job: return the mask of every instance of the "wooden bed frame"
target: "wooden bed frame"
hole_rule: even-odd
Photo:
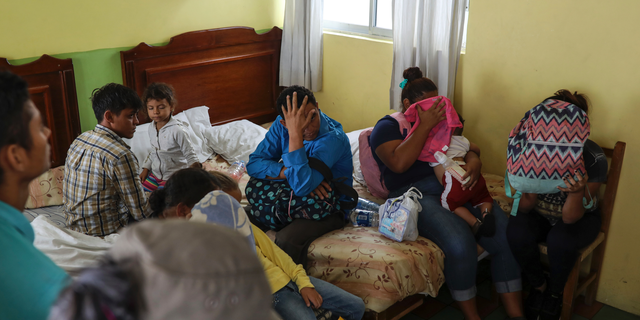
[[[73,65],[72,59],[58,59],[45,54],[37,60],[27,64],[15,66],[10,64],[6,58],[0,58],[0,70],[4,69],[20,76],[27,81],[32,100],[41,113],[46,125],[50,128],[52,133],[50,138],[52,167],[64,165],[68,148],[76,137],[81,133]]]
[[[246,119],[259,124],[274,120],[277,115],[274,107],[277,96],[280,92],[278,84],[282,30],[276,27],[266,33],[257,34],[253,28],[235,27],[189,32],[173,37],[167,45],[155,47],[142,43],[130,50],[121,52],[121,60],[124,85],[134,89],[141,97],[148,84],[155,82],[166,82],[174,87],[178,101],[175,113],[198,106],[208,106],[212,125],[221,124],[236,120]],[[145,113],[141,112],[139,116],[141,123],[149,121]]]

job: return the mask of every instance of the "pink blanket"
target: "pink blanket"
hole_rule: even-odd
[[[436,96],[418,102],[410,106],[404,113],[407,120],[415,123],[407,136],[405,140],[411,136],[420,123],[417,108],[421,106],[422,110],[427,110],[433,106],[435,101],[441,97],[445,105],[445,109],[446,121],[441,121],[431,130],[424,147],[417,160],[428,162],[437,162],[434,156],[435,152],[440,151],[446,154],[450,141],[452,133],[454,128],[463,126],[451,102],[448,98],[441,96]]]

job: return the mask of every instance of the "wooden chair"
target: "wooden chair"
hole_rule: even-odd
[[[570,320],[572,312],[574,299],[583,292],[585,293],[585,303],[590,306],[595,299],[599,282],[609,226],[617,192],[619,179],[626,146],[625,142],[618,141],[613,149],[603,148],[606,156],[611,159],[607,180],[605,183],[604,196],[600,198],[600,205],[602,212],[602,222],[601,231],[594,242],[580,251],[580,254],[570,274],[564,290],[563,299],[563,307],[561,317],[562,320]],[[547,249],[546,244],[540,244],[539,247],[542,254],[547,255]]]

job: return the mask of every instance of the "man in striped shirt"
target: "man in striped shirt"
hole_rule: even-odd
[[[132,138],[138,123],[137,112],[143,108],[142,102],[135,91],[122,85],[111,83],[93,91],[92,106],[98,122],[95,128],[78,136],[69,148],[65,164],[65,174],[63,192],[64,205],[63,209],[66,216],[66,221],[69,229],[95,236],[106,236],[127,225],[130,219],[140,220],[146,218],[149,212],[147,201],[139,176],[139,165],[136,157],[122,138]]]

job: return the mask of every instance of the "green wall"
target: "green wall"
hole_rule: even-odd
[[[120,51],[131,50],[134,46],[130,47],[124,47],[103,49],[81,52],[55,54],[51,56],[61,59],[66,59],[71,58],[73,62],[79,111],[79,115],[81,124],[81,130],[85,131],[93,129],[97,123],[95,116],[91,107],[90,97],[93,90],[111,82],[122,84],[123,82],[120,58]],[[36,60],[40,57],[33,57],[29,58],[19,59],[8,61],[13,65],[19,65],[28,63]],[[267,32],[272,29],[262,29],[255,32],[262,33]],[[165,43],[153,44],[155,46],[165,45],[169,42]]]
[[[93,90],[111,82],[123,84],[120,60],[120,51],[132,49],[132,47],[117,48],[103,49],[81,52],[57,54],[51,56],[61,59],[66,59],[71,58],[73,62],[80,119],[82,132],[92,129],[98,123],[91,107],[90,97]],[[9,61],[14,65],[18,65],[28,63],[38,59],[39,57],[28,58]]]

